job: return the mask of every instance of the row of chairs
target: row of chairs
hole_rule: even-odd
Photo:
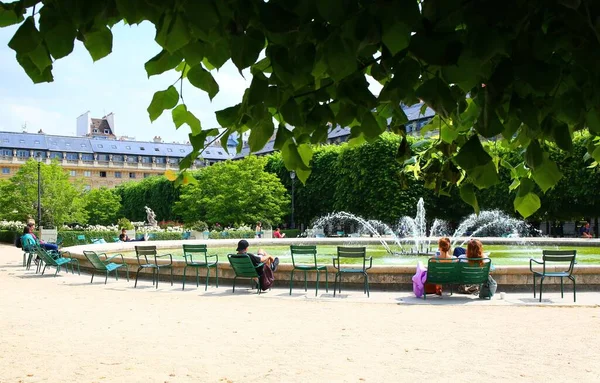
[[[337,247],[337,257],[333,257],[333,266],[336,271],[334,285],[334,297],[337,290],[341,293],[341,282],[343,274],[359,274],[363,275],[364,294],[370,295],[368,275],[368,270],[372,268],[372,257],[366,257],[366,247]],[[307,277],[308,271],[316,271],[316,284],[315,297],[318,293],[321,272],[325,272],[326,291],[328,292],[328,279],[327,266],[318,264],[316,246],[306,246],[290,245],[292,264],[289,295],[292,295],[294,275],[295,272],[302,272],[304,276],[304,287],[307,292]],[[214,269],[216,287],[218,288],[218,254],[208,254],[208,249],[206,245],[189,245],[183,244],[183,252],[185,263],[183,275],[182,290],[185,290],[186,278],[188,268],[195,269],[197,288],[199,284],[199,269],[206,269],[205,282],[205,290],[207,290],[211,272]],[[138,266],[134,287],[137,287],[139,273],[145,269],[152,270],[152,283],[158,288],[160,272],[165,269],[169,270],[171,278],[171,285],[173,285],[173,259],[172,254],[158,254],[156,246],[135,246],[136,255]],[[93,267],[91,283],[96,272],[101,272],[105,274],[105,284],[110,272],[115,272],[115,276],[118,280],[118,270],[124,266],[129,281],[129,269],[123,258],[122,254],[116,254],[109,258],[105,253],[97,253],[93,251],[84,251],[84,255]],[[228,260],[234,271],[234,292],[237,278],[258,279],[259,275],[257,270],[262,264],[255,266],[246,254],[228,254]],[[340,265],[345,263],[343,259],[360,260],[351,267],[341,268]],[[311,260],[300,263],[296,261],[298,256],[309,256]],[[121,263],[115,263],[111,261],[120,257]],[[168,257],[167,263],[158,261]]]

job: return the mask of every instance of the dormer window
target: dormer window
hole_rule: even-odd
[[[126,149],[131,150],[131,146],[126,146]]]
[[[81,144],[81,147],[84,148],[87,146],[85,144]]]
[[[94,133],[98,133],[98,129],[94,129],[93,132]]]
[[[21,139],[18,141],[21,143],[25,143],[25,140]]]
[[[145,148],[144,147],[140,147],[140,150],[145,150]]]
[[[159,149],[160,148],[155,148],[155,152],[156,150],[158,153]]]
[[[104,145],[100,144],[96,146],[99,148],[103,148],[103,146]],[[83,146],[84,146],[84,145],[83,144]]]
[[[104,134],[108,134],[111,132],[107,129],[105,129],[104,132]]]
[[[40,144],[40,141],[39,140],[35,140],[34,143],[35,144]]]
[[[117,149],[117,146],[115,145],[111,145],[112,150],[113,149]]]

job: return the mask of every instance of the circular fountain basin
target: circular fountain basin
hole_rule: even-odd
[[[412,285],[411,278],[415,271],[416,264],[420,261],[426,264],[428,256],[394,255],[388,253],[380,243],[381,238],[361,237],[342,237],[340,238],[295,238],[273,239],[250,239],[249,251],[255,253],[262,247],[269,253],[280,258],[280,266],[275,275],[279,283],[289,283],[290,273],[292,267],[289,246],[293,244],[316,245],[318,252],[318,264],[328,266],[329,279],[333,281],[334,271],[332,259],[336,254],[336,246],[366,246],[368,255],[374,258],[374,266],[369,272],[371,285],[385,289],[408,288]],[[485,237],[480,239],[484,245],[485,252],[489,252],[495,268],[491,273],[500,285],[515,286],[527,286],[533,282],[529,268],[529,258],[541,258],[542,249],[574,249],[578,250],[576,272],[582,276],[578,278],[578,285],[600,286],[600,239],[560,238],[505,238]],[[219,278],[233,278],[233,273],[228,263],[226,255],[233,252],[239,239],[220,239],[218,240],[188,240],[114,243],[74,246],[63,249],[79,260],[83,269],[91,267],[83,255],[83,250],[110,253],[122,253],[131,272],[137,271],[137,261],[134,250],[136,245],[156,246],[159,254],[169,253],[173,254],[174,272],[175,276],[182,276],[185,263],[182,256],[182,244],[207,244],[210,254],[219,254]],[[434,252],[438,238],[422,238],[420,242],[429,241]],[[414,242],[414,238],[403,238],[399,241],[408,248]],[[357,277],[349,277],[349,283],[360,284],[363,280]],[[393,250],[396,245],[394,238],[389,238],[388,246]],[[471,238],[454,238],[456,245]],[[303,273],[295,273],[294,279],[300,281],[303,277]],[[309,273],[309,281],[316,281],[316,274]],[[301,259],[295,258],[297,262],[308,262],[313,259]],[[560,283],[558,279],[549,283]]]

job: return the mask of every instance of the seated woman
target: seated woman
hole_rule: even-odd
[[[453,258],[450,252],[451,246],[450,239],[446,237],[441,237],[438,242],[439,251],[440,255],[436,257],[438,258],[443,259],[449,259]]]
[[[21,240],[22,248],[26,251],[27,251],[33,248],[37,243],[33,234],[32,235],[31,227],[29,226],[25,226]]]
[[[33,223],[28,223],[27,226],[30,230],[30,233],[35,241],[40,245],[43,249],[53,251],[58,251],[58,245],[51,243],[47,243],[41,240],[38,240],[34,233],[35,229],[35,224]]]
[[[459,256],[458,258],[467,260],[470,259],[477,259],[486,258],[486,256],[483,252],[483,246],[480,240],[475,239],[471,239],[467,245],[466,253]],[[457,289],[459,293],[470,294],[479,294],[479,285],[459,285]],[[483,266],[484,262],[481,260],[477,261],[469,261],[470,264],[476,265]]]
[[[147,232],[142,239],[131,239],[127,234],[127,229],[123,228],[121,229],[121,233],[119,236],[119,241],[124,242],[147,241],[148,236]]]

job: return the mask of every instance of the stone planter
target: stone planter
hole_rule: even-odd
[[[272,239],[273,237],[273,230],[271,229],[267,230],[263,230],[262,234],[262,238],[268,239]]]

